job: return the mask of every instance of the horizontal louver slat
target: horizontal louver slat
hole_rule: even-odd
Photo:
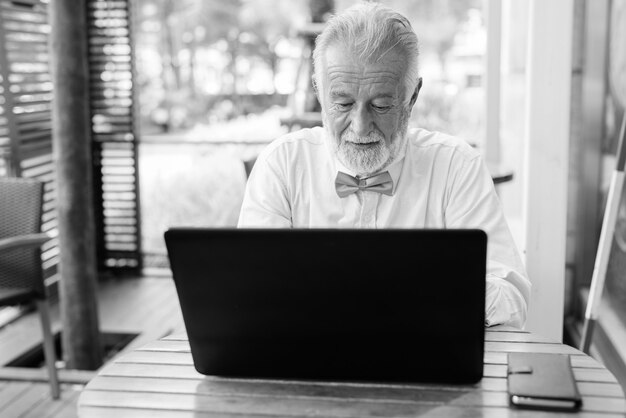
[[[104,264],[111,269],[135,269],[141,266],[138,196],[136,171],[137,147],[133,118],[134,98],[132,92],[132,63],[128,1],[89,0],[87,5],[90,81],[90,99],[92,119],[92,135],[97,163],[100,168],[100,189],[98,198],[102,200],[99,228],[102,238]]]
[[[10,137],[11,154],[3,158],[5,169],[9,160],[12,172],[7,174],[35,178],[44,182],[44,196],[42,220],[42,230],[55,237],[57,224],[54,169],[52,152],[51,113],[52,87],[49,64],[48,43],[50,28],[47,16],[47,1],[35,0],[24,0],[14,1],[0,0],[0,31],[3,50],[0,65],[0,71],[2,78],[2,95],[6,106],[2,106],[2,114],[8,119],[1,121],[0,134]],[[56,275],[58,259],[58,241],[54,239],[44,245],[42,251],[46,278]],[[0,140],[0,147],[6,147],[6,143]]]

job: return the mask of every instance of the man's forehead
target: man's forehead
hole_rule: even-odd
[[[397,72],[381,70],[369,70],[365,68],[361,71],[352,69],[351,67],[334,66],[328,68],[327,74],[328,74],[329,85],[332,86],[335,84],[356,84],[363,83],[383,85],[386,84],[396,84],[402,80],[401,74]]]
[[[399,97],[404,87],[403,78],[399,73],[391,71],[381,70],[368,70],[367,68],[356,70],[349,66],[333,66],[328,69],[327,76],[328,93],[330,98],[349,97],[353,97],[359,94],[365,93],[369,96],[375,96],[379,98],[388,98],[395,99]]]
[[[403,81],[405,76],[406,64],[406,59],[397,51],[389,51],[381,60],[364,60],[348,48],[342,45],[330,45],[324,55],[325,73],[330,87],[336,84],[347,84],[368,83],[381,85],[384,84],[395,84]]]
[[[328,96],[332,99],[348,98],[352,99],[365,94],[364,97],[395,100],[400,98],[402,91],[400,83],[396,82],[390,82],[388,83],[379,81],[374,83],[362,82],[358,82],[353,79],[344,81],[338,80],[329,84]]]

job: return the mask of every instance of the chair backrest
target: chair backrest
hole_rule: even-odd
[[[251,172],[254,165],[256,161],[256,157],[253,157],[253,158],[246,160],[243,161],[244,167],[246,174],[246,178],[249,178]]]
[[[43,195],[43,182],[33,179],[0,177],[0,239],[38,233],[41,231],[41,222]],[[32,289],[44,296],[44,287],[42,277],[42,268],[41,251],[39,247],[32,248],[18,248],[7,251],[0,255],[0,287],[7,288],[25,288]]]

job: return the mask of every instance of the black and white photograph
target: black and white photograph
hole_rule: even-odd
[[[0,0],[0,418],[403,417],[626,417],[626,0]]]

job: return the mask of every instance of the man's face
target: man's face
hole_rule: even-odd
[[[418,91],[407,93],[405,78],[406,70],[406,59],[396,50],[389,51],[383,59],[376,63],[365,63],[346,48],[340,45],[332,45],[325,51],[323,79],[320,94],[324,125],[340,162],[359,175],[370,175],[382,169],[392,162],[398,151],[405,142],[409,116]]]

